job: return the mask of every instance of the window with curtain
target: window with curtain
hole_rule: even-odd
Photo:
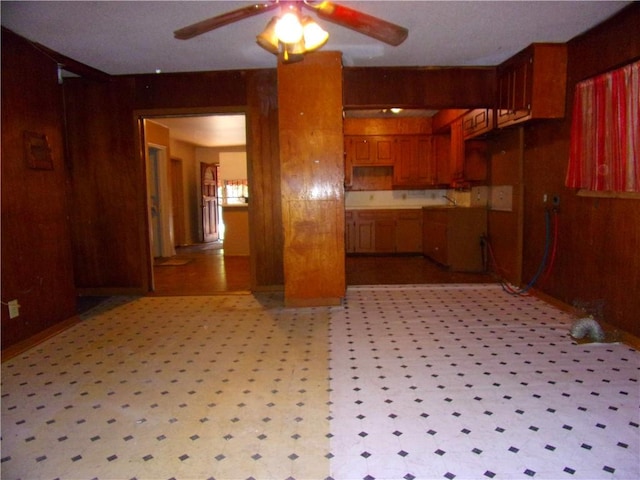
[[[596,192],[640,192],[640,60],[611,72],[588,79],[577,84],[574,97],[570,145],[569,165],[565,182],[566,186]]]

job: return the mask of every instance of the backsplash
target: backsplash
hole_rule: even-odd
[[[457,191],[452,189],[426,190],[390,190],[368,191],[349,191],[345,193],[345,205],[346,209],[381,208],[417,208],[425,206],[450,205],[450,201],[446,199],[445,195],[455,201],[458,206],[466,207],[487,206],[488,187],[474,187],[469,191]]]

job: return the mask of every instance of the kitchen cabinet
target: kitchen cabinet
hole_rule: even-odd
[[[347,136],[345,139],[347,163],[353,166],[393,166],[394,158],[393,154],[394,146],[394,136],[380,136],[372,135],[370,136]]]
[[[464,140],[464,119],[460,118],[451,124],[450,141],[450,151],[449,184],[456,186],[465,185],[471,183],[481,183],[486,182],[488,169],[488,150],[486,141],[482,140]]]
[[[483,109],[475,109],[468,112],[462,117],[462,127],[464,140],[472,139],[490,132],[494,127],[494,112],[493,108],[485,108]]]
[[[363,253],[371,253],[375,252],[375,215],[358,215],[358,212],[353,212],[354,216],[353,225],[355,234],[353,248],[352,252]]]
[[[483,208],[447,207],[425,207],[423,211],[423,251],[424,255],[453,271],[472,272],[484,272],[484,256],[481,239],[486,233],[487,211]]]
[[[565,44],[557,44],[541,43],[532,45],[506,61],[497,68],[497,93],[496,126],[500,128],[533,119],[552,118],[563,118],[565,111],[566,79],[567,51]]]
[[[464,180],[464,164],[465,152],[462,125],[462,118],[460,118],[451,123],[450,138],[451,143],[450,156],[450,170],[452,181],[452,183]]]
[[[395,242],[395,251],[398,253],[411,253],[422,252],[423,247],[422,242],[422,230],[423,228],[422,213],[421,209],[413,209],[409,210],[397,210],[396,215]]]
[[[374,209],[370,210],[347,210],[345,215],[346,225],[346,253],[384,253],[388,254],[403,253],[422,253],[422,214],[421,209]]]
[[[394,136],[388,135],[349,135],[344,137],[345,157],[344,185],[348,188],[354,186],[354,168],[358,168],[370,174],[374,168],[385,167],[390,173],[392,170],[394,159]],[[391,189],[391,172],[389,175],[389,184],[387,188]]]
[[[437,185],[450,185],[452,180],[451,165],[451,142],[450,135],[440,134],[432,136],[434,151],[435,177],[434,184]]]
[[[374,244],[375,246],[374,251],[377,253],[395,253],[396,249],[396,222],[395,213],[392,210],[377,212],[374,222],[375,228],[374,237],[375,235]]]
[[[384,175],[384,170],[371,170],[372,168],[391,167],[392,183],[391,188],[414,189],[422,189],[432,187],[435,183],[435,169],[432,139],[430,135],[376,135],[358,136],[350,135],[345,137],[345,186],[353,186],[354,168],[358,168],[375,177],[374,172]]]
[[[393,187],[410,189],[412,188],[423,189],[434,185],[435,181],[434,169],[435,171],[432,136],[424,135],[406,135],[402,136],[397,136],[394,142],[395,146],[395,153]]]

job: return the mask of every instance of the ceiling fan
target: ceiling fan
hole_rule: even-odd
[[[318,17],[368,36],[393,46],[399,45],[408,37],[408,30],[403,27],[356,10],[327,1],[300,0],[294,1],[273,0],[266,2],[249,5],[196,23],[175,31],[174,35],[176,39],[186,40],[224,26],[281,7],[281,14],[271,20],[264,31],[257,36],[257,43],[270,52],[282,56],[286,63],[302,59],[303,55],[320,47],[328,40],[328,34],[308,16],[302,16],[302,6],[316,13]]]

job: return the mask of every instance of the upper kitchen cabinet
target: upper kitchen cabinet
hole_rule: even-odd
[[[462,132],[464,140],[471,139],[487,134],[493,129],[495,125],[493,108],[484,108],[480,109],[471,110],[464,115],[462,119]]]
[[[347,163],[353,166],[393,166],[394,137],[390,136],[373,136],[349,136],[345,137],[346,156]]]
[[[412,189],[423,189],[432,186],[435,182],[435,169],[432,137],[425,135],[407,135],[403,136],[399,136],[395,139],[396,157],[394,167],[393,186],[397,188]]]
[[[431,119],[426,117],[354,118],[346,117],[344,121],[345,171],[345,187],[352,190],[388,190],[402,186],[402,188],[426,188],[433,180],[431,160],[432,152],[428,137],[431,132]]]
[[[496,126],[500,128],[534,119],[562,118],[565,112],[567,50],[565,44],[559,44],[540,43],[533,44],[499,66],[497,74],[497,91]]]

